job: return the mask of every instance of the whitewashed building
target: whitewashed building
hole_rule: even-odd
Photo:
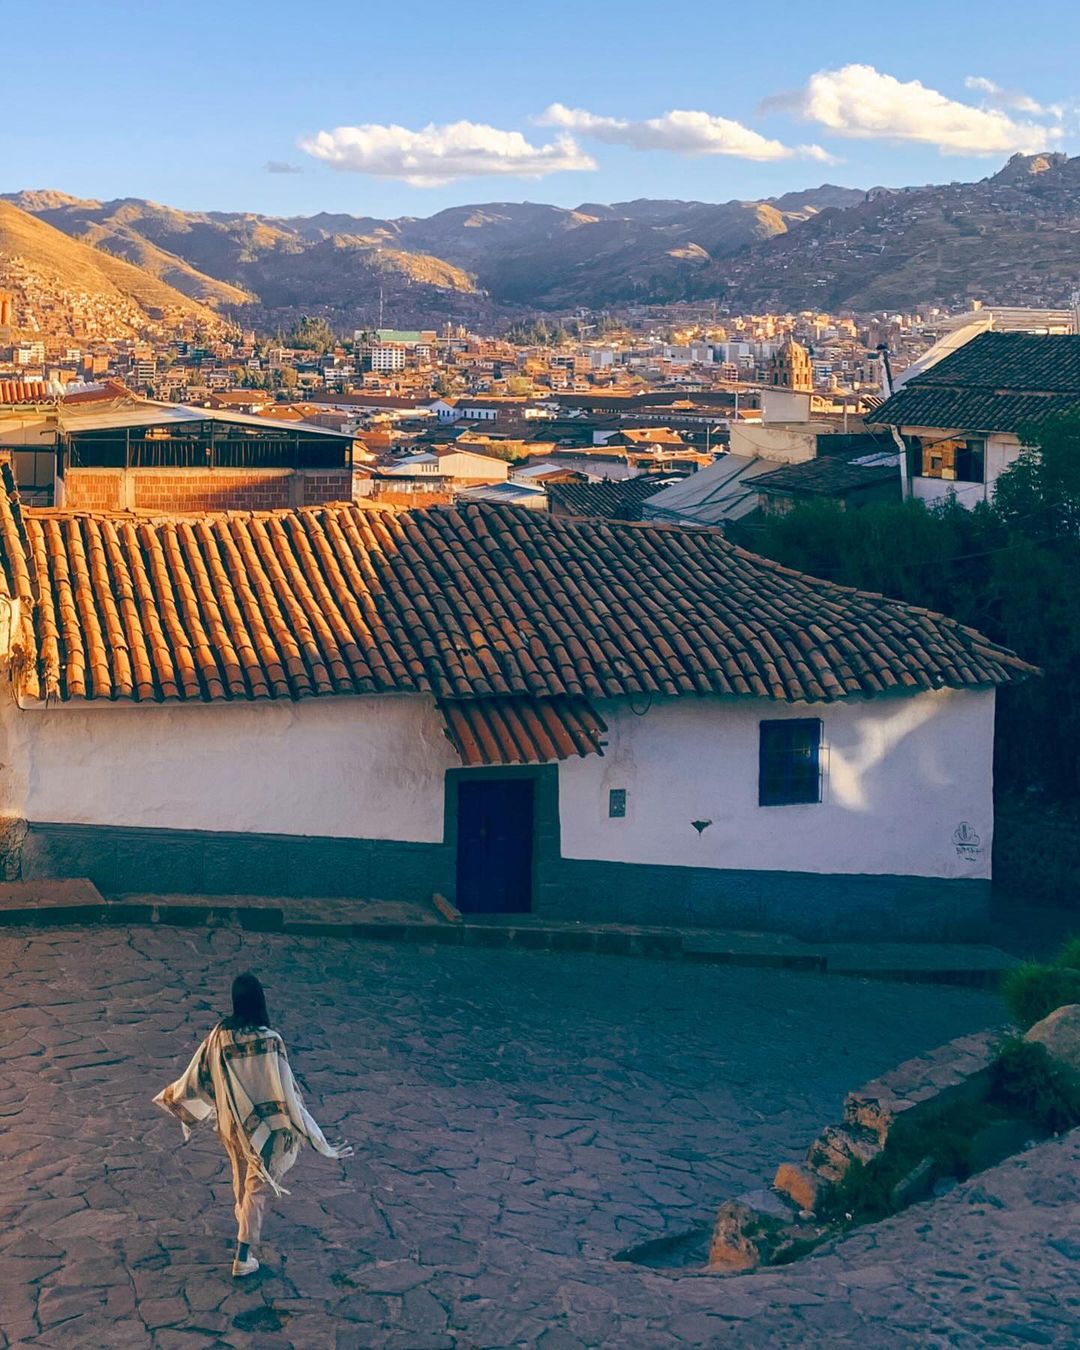
[[[89,876],[104,892],[261,893],[420,899],[441,891],[467,912],[529,910],[558,917],[770,927],[809,935],[936,936],[974,931],[986,907],[993,828],[992,753],[995,688],[1030,673],[1020,659],[952,621],[892,601],[815,581],[732,547],[718,531],[565,519],[486,504],[400,514],[353,504],[288,511],[167,518],[20,510],[11,496],[0,501],[0,650],[12,690],[0,713],[0,792],[8,875]]]
[[[931,503],[951,497],[966,508],[991,499],[998,476],[1021,454],[1023,430],[1059,415],[1080,410],[1080,336],[985,331],[909,379],[873,415],[873,422],[895,428],[906,444],[911,496]]]

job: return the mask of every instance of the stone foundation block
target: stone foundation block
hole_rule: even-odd
[[[815,1212],[830,1186],[825,1179],[799,1163],[783,1163],[778,1168],[773,1181],[773,1189],[788,1198],[798,1210],[806,1212]]]
[[[831,1125],[826,1127],[808,1150],[807,1163],[810,1170],[825,1182],[834,1184],[840,1182],[855,1162],[867,1164],[882,1151],[878,1137],[874,1132],[859,1125],[845,1126]]]
[[[736,1200],[728,1201],[720,1207],[711,1240],[708,1263],[709,1269],[717,1273],[736,1273],[754,1269],[759,1266],[780,1264],[822,1240],[829,1231],[822,1225],[802,1219],[790,1201],[772,1191],[751,1192]]]

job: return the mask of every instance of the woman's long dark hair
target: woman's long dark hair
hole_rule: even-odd
[[[233,1011],[231,1016],[224,1019],[222,1025],[231,1030],[247,1030],[270,1026],[263,987],[255,975],[246,971],[234,979],[231,990]]]

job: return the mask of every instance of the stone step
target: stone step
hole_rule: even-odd
[[[1000,1032],[989,1031],[957,1038],[923,1056],[906,1061],[887,1074],[848,1094],[843,1108],[846,1127],[871,1130],[882,1147],[898,1123],[917,1119],[923,1106],[937,1111],[944,1103],[966,1093],[975,1098],[981,1094],[1000,1038]]]

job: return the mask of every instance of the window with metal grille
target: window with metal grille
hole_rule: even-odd
[[[803,803],[815,803],[821,801],[821,756],[822,724],[819,718],[792,720],[769,720],[760,722],[759,761],[759,805],[766,806]]]

